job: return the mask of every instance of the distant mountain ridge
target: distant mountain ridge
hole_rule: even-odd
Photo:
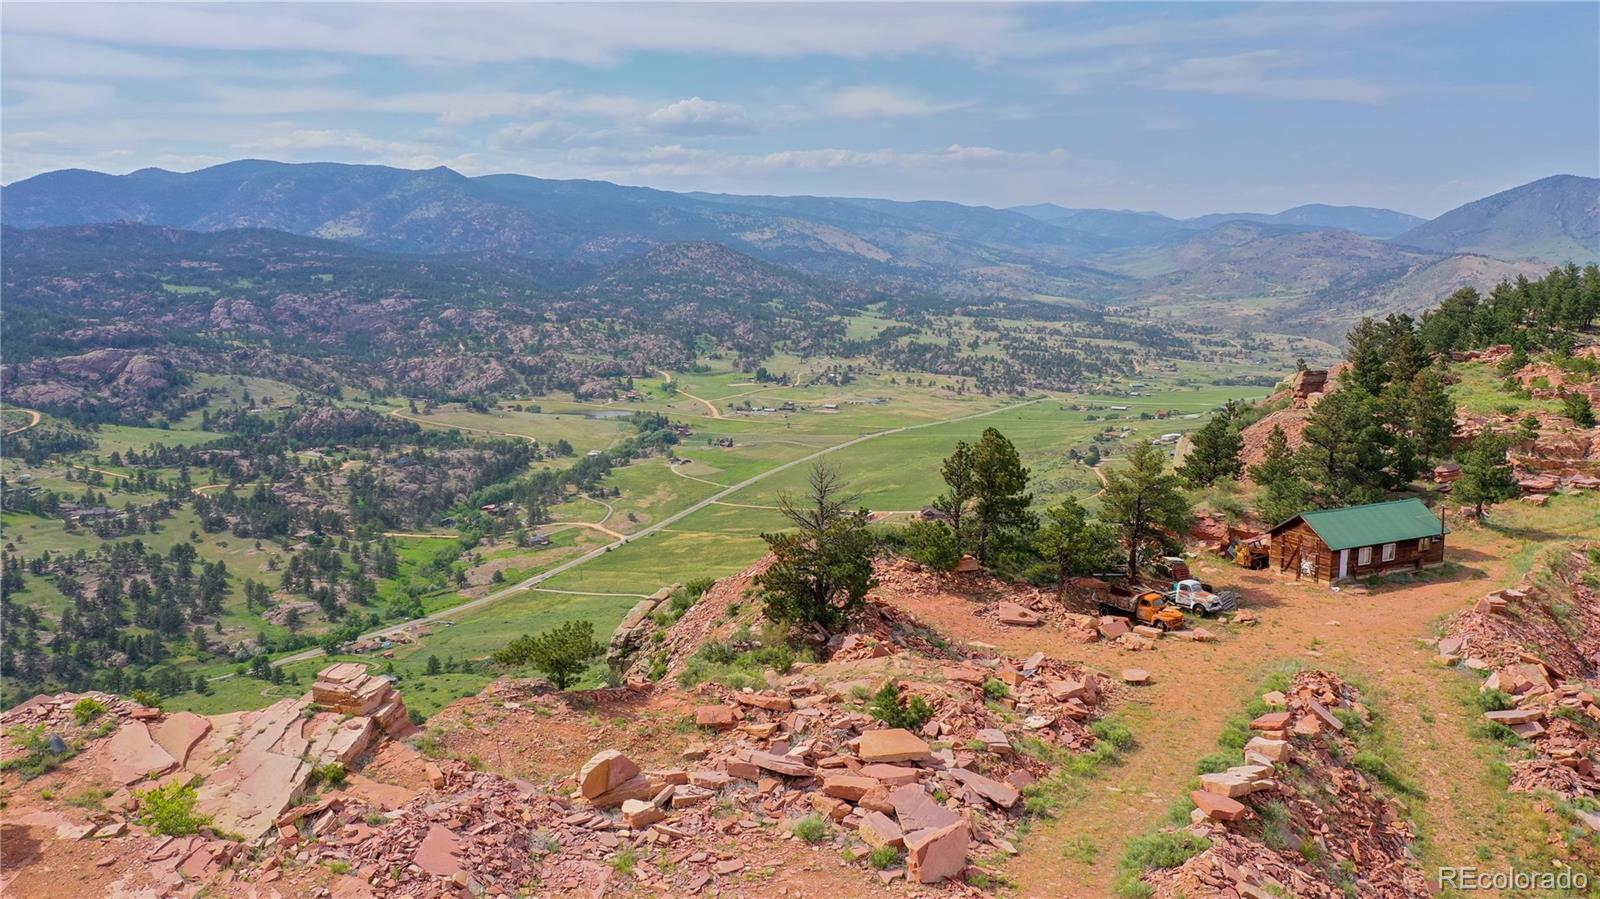
[[[683,193],[586,180],[554,180],[511,174],[469,177],[444,167],[411,171],[382,166],[240,160],[189,173],[145,169],[119,176],[79,170],[50,172],[0,188],[0,223],[24,229],[125,221],[200,232],[266,229],[366,250],[515,275],[552,292],[608,292],[644,303],[700,291],[730,304],[766,293],[794,299],[823,292],[856,302],[873,295],[934,304],[1056,301],[1158,305],[1166,299],[1242,299],[1295,306],[1315,296],[1335,318],[1377,303],[1411,310],[1441,300],[1432,290],[1478,278],[1483,288],[1546,263],[1591,260],[1600,216],[1600,180],[1564,176],[1549,178],[1461,207],[1430,223],[1389,209],[1309,204],[1274,213],[1224,213],[1182,220],[1151,212],[1033,205],[1004,209],[937,201]]]
[[[1130,244],[1182,239],[1189,233],[1236,221],[1304,228],[1333,228],[1378,238],[1393,237],[1426,221],[1419,217],[1383,208],[1308,204],[1275,213],[1214,213],[1187,219],[1177,219],[1153,212],[1098,209],[1077,209],[1046,203],[1010,208],[1048,223],[1067,226]]]
[[[1600,179],[1557,174],[1461,206],[1395,237],[1397,243],[1444,253],[1478,253],[1505,259],[1537,258],[1547,262],[1600,263]]]

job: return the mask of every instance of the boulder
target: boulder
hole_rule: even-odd
[[[1131,685],[1148,685],[1151,681],[1151,674],[1146,670],[1138,668],[1128,668],[1121,672],[1122,681]]]
[[[815,770],[809,766],[794,759],[766,752],[752,751],[745,752],[745,760],[762,769],[782,775],[794,777],[811,777],[815,775]]]
[[[899,825],[885,814],[875,811],[868,811],[862,815],[857,831],[865,843],[876,848],[887,846],[901,849],[905,845],[902,831]]]
[[[602,751],[589,759],[577,774],[581,796],[587,799],[594,799],[614,789],[640,774],[640,767],[617,751],[608,749]]]
[[[454,832],[439,824],[432,824],[415,853],[413,860],[415,864],[429,874],[441,878],[451,878],[461,870],[456,854],[460,847],[459,840]]]
[[[1286,711],[1266,713],[1252,721],[1250,725],[1251,730],[1266,731],[1281,731],[1289,725],[1290,713]]]
[[[927,743],[909,731],[902,728],[872,730],[864,732],[859,739],[857,754],[864,763],[888,763],[932,760],[932,751]]]
[[[1022,798],[1018,791],[1004,784],[963,768],[955,768],[950,773],[955,779],[969,789],[1001,808],[1010,809]]]
[[[857,802],[867,793],[879,785],[878,781],[869,777],[849,775],[832,775],[824,778],[822,791],[827,796],[852,802]]]
[[[921,785],[912,784],[896,788],[889,793],[889,800],[893,807],[900,826],[907,833],[918,830],[943,828],[961,819],[959,815],[934,801]]]
[[[966,821],[959,821],[937,829],[929,828],[905,834],[904,839],[907,852],[908,873],[911,880],[922,883],[935,883],[958,876],[965,867],[970,841],[970,833]]]
[[[1248,753],[1256,753],[1275,763],[1281,763],[1287,761],[1290,755],[1290,745],[1287,741],[1271,739],[1264,737],[1254,737],[1247,744],[1244,750]]]
[[[920,777],[919,769],[889,764],[875,763],[864,765],[858,772],[861,776],[871,778],[885,786],[893,787],[916,782]]]
[[[1114,640],[1130,632],[1130,627],[1126,619],[1115,616],[1105,616],[1100,619],[1098,630],[1101,636],[1107,640]]]
[[[658,806],[652,802],[634,799],[630,799],[623,802],[621,808],[624,823],[631,829],[641,829],[665,818],[667,814]]]
[[[724,705],[698,706],[695,711],[696,726],[720,729],[732,728],[735,723],[734,708]]]
[[[1537,709],[1526,709],[1518,708],[1514,709],[1490,711],[1484,713],[1484,717],[1490,721],[1508,726],[1531,723],[1544,718],[1544,713]]]
[[[1000,603],[996,608],[996,619],[1003,625],[1034,627],[1042,624],[1042,619],[1039,614],[1012,603]]]
[[[150,729],[151,737],[181,766],[185,764],[191,751],[211,730],[212,726],[209,719],[188,711],[180,711],[168,715]]]
[[[649,800],[655,796],[658,790],[657,786],[641,773],[606,792],[589,799],[590,804],[596,808],[611,808],[619,806],[630,799]]]
[[[1191,797],[1197,808],[1205,817],[1215,821],[1230,822],[1241,820],[1248,814],[1248,808],[1236,800],[1204,789],[1191,792]]]

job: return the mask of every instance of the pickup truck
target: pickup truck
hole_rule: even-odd
[[[1123,588],[1114,587],[1099,594],[1099,609],[1104,614],[1113,614],[1131,618],[1137,624],[1151,625],[1162,630],[1171,630],[1181,628],[1185,620],[1182,612],[1168,604],[1166,597],[1159,592],[1151,590],[1130,591]]]
[[[1207,616],[1237,609],[1239,596],[1235,591],[1212,592],[1209,586],[1191,578],[1178,581],[1164,594],[1164,598],[1179,609]]]

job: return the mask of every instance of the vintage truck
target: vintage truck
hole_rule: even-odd
[[[1207,616],[1238,609],[1239,596],[1235,591],[1227,590],[1217,593],[1211,591],[1210,586],[1192,578],[1175,581],[1171,588],[1164,594],[1164,598],[1179,609]]]
[[[1169,604],[1166,597],[1162,593],[1152,590],[1132,590],[1119,586],[1113,586],[1106,590],[1098,591],[1099,608],[1102,614],[1113,614],[1131,618],[1135,623],[1153,626],[1163,630],[1181,629],[1185,621],[1183,612]]]

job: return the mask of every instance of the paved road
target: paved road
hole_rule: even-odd
[[[401,632],[413,626],[455,617],[536,587],[546,581],[595,559],[614,549],[663,529],[706,508],[731,495],[790,468],[811,462],[828,454],[879,438],[921,429],[970,420],[1020,408],[1040,402],[1042,397],[1020,403],[1002,406],[963,416],[888,429],[863,435],[782,464],[754,475],[641,530],[633,535],[613,541],[516,584],[459,605],[416,619],[387,626],[361,635],[358,640],[373,639]],[[319,657],[325,654],[322,649],[311,649],[280,658],[272,663],[277,666]]]

